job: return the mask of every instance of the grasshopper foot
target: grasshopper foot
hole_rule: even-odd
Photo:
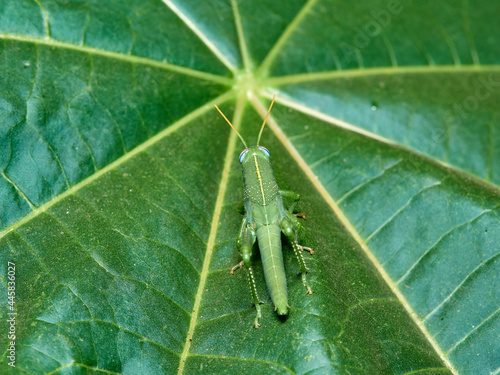
[[[257,312],[256,319],[255,317],[254,324],[254,328],[257,329],[262,325],[259,323],[259,319],[263,318],[262,317],[261,306],[259,305],[263,302],[259,302],[259,303],[255,305]]]
[[[314,255],[314,250],[312,248],[299,245],[299,248],[303,251],[307,251],[312,255]]]
[[[306,288],[306,293],[310,295],[311,294],[313,294],[313,291],[307,280],[306,273],[302,273],[302,276],[301,274],[303,284]]]
[[[234,266],[230,269],[230,275],[234,275],[235,270],[236,270],[243,267],[244,265],[244,261],[241,261],[241,262]]]

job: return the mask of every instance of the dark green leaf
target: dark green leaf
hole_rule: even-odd
[[[497,374],[500,370],[500,207],[500,110],[500,47],[499,4],[491,0],[481,2],[370,0],[353,4],[336,0],[219,0],[109,1],[5,0],[0,3],[0,249],[0,289],[4,299],[0,311],[1,372],[17,374],[152,373],[311,374]],[[262,328],[251,328],[255,315],[244,270],[230,277],[229,268],[240,261],[235,242],[241,220],[243,189],[238,157],[243,145],[212,106],[216,103],[253,144],[273,93],[278,96],[261,143],[269,149],[279,188],[302,194],[298,209],[307,215],[300,243],[315,248],[315,256],[305,255],[314,294],[306,296],[292,248],[284,241],[290,312],[285,322],[277,318],[268,295],[258,255],[256,280],[263,311]],[[15,263],[15,368],[10,366],[8,283],[10,262]]]

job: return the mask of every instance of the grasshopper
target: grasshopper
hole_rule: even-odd
[[[304,214],[293,214],[293,209],[300,198],[299,194],[289,191],[282,191],[278,188],[270,161],[270,152],[264,147],[259,145],[261,135],[274,102],[274,95],[272,101],[265,117],[259,133],[256,145],[249,147],[243,138],[218,107],[215,107],[239,137],[245,147],[238,158],[242,165],[245,199],[245,213],[236,243],[243,260],[229,270],[232,276],[235,270],[243,267],[247,269],[252,298],[257,312],[254,322],[254,328],[260,327],[259,321],[262,317],[260,302],[257,293],[254,275],[252,257],[252,248],[257,238],[266,281],[272,301],[279,316],[284,318],[288,313],[288,303],[286,279],[281,244],[281,231],[287,238],[291,244],[300,266],[300,276],[308,294],[312,294],[312,290],[306,278],[307,268],[301,251],[308,251],[314,255],[313,249],[299,245],[298,235],[301,225],[297,217],[305,218]],[[292,199],[292,203],[288,210],[284,208],[282,197]]]

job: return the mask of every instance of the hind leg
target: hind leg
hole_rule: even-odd
[[[251,225],[247,221],[245,217],[242,222],[242,223],[237,241],[237,245],[243,260],[232,268],[231,267],[230,274],[233,275],[236,269],[244,267],[246,268],[253,302],[255,305],[257,313],[254,323],[254,328],[259,328],[260,326],[259,320],[262,316],[261,308],[257,293],[251,257],[252,253],[252,249],[256,239],[256,234]]]
[[[292,247],[297,258],[300,266],[300,272],[303,284],[306,288],[308,295],[313,293],[311,286],[307,280],[307,271],[308,269],[306,265],[303,257],[301,251],[305,250],[310,251],[312,255],[314,253],[312,249],[301,246],[298,241],[298,229],[296,225],[294,225],[294,221],[298,221],[291,213],[287,211],[287,217],[284,217],[281,221],[281,229],[292,245]]]

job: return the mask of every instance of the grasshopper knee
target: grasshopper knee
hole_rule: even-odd
[[[294,237],[295,233],[295,229],[293,224],[288,218],[284,218],[281,223],[281,228],[286,237],[289,238],[289,239]]]
[[[252,263],[251,265],[251,257],[249,256],[245,256],[244,258],[243,256],[243,261],[245,265],[247,268],[251,267]]]
[[[251,255],[252,255],[251,251],[251,247],[246,246],[242,246],[241,251],[241,256],[244,263],[247,268],[251,267]]]
[[[241,230],[240,235],[237,240],[237,245],[239,249],[244,263],[247,268],[251,267],[251,263],[252,247],[255,242],[256,238],[256,234],[251,225],[245,224],[244,220]]]

